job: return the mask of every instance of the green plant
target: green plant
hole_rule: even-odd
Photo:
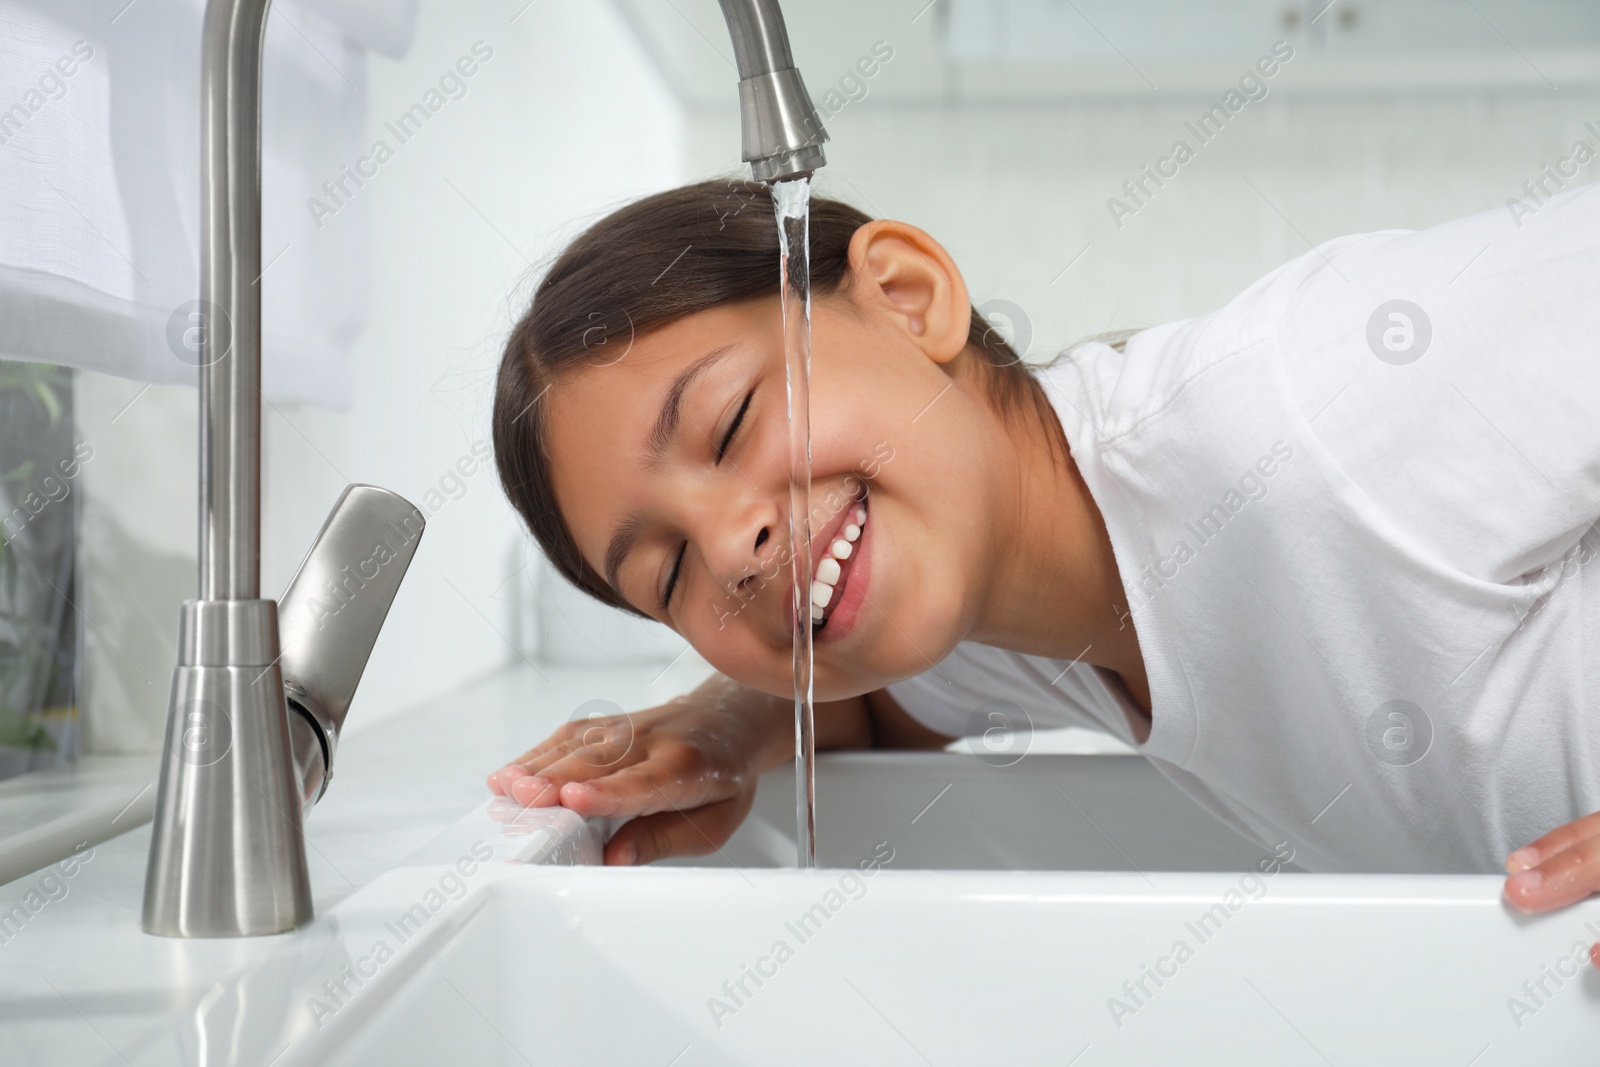
[[[55,538],[21,537],[4,521],[9,515],[0,515],[0,746],[33,750],[55,750],[55,742],[38,718],[62,667],[60,622],[56,612],[42,609],[60,596],[46,576],[49,570],[60,572],[63,553],[71,553],[71,524],[59,517],[45,528],[60,532]],[[42,465],[39,450],[68,439],[65,398],[71,385],[70,370],[46,364],[0,361],[0,500],[19,502],[33,492]]]

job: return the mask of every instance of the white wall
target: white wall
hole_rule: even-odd
[[[1287,67],[1266,100],[1250,104],[1119,230],[1105,207],[1122,183],[1165,152],[1205,101],[944,107],[891,100],[892,79],[912,70],[910,53],[878,73],[870,96],[828,119],[832,139],[818,191],[925,227],[951,249],[978,304],[1002,298],[1024,309],[1036,358],[1096,330],[1166,321],[1211,310],[1270,269],[1332,235],[1390,227],[1418,227],[1503,203],[1586,133],[1583,121],[1600,118],[1600,97],[1523,94],[1292,99]],[[277,596],[345,483],[367,480],[419,502],[486,438],[494,368],[505,329],[526,298],[530,270],[587,222],[622,200],[689,179],[740,171],[737,113],[730,107],[684,112],[611,4],[590,0],[540,0],[527,6],[488,0],[424,0],[415,46],[403,62],[371,59],[372,130],[407,108],[480,38],[496,51],[454,99],[358,193],[373,226],[373,319],[352,352],[356,402],[346,413],[292,406],[266,409],[264,590]],[[87,571],[86,700],[91,751],[147,749],[158,745],[175,645],[178,600],[194,594],[194,392],[157,386],[124,411],[141,386],[86,373],[79,382],[79,428],[98,448],[84,475]],[[532,638],[517,607],[534,558],[486,466],[435,512],[356,701],[350,728],[357,730],[510,661]],[[544,647],[563,658],[642,658],[666,647],[571,593],[559,589],[549,600],[558,629]],[[265,280],[296,268],[288,257]],[[360,217],[340,212],[328,229]]]
[[[611,5],[590,0],[541,0],[528,6],[485,0],[424,0],[414,46],[403,61],[370,58],[371,135],[398,144],[382,125],[410,107],[479,39],[493,49],[459,98],[449,102],[356,193],[371,220],[373,261],[371,321],[351,352],[355,400],[348,412],[284,405],[265,407],[263,590],[275,598],[289,580],[335,499],[348,482],[369,482],[395,490],[427,510],[438,503],[353,705],[349,729],[359,731],[518,657],[513,606],[528,553],[524,535],[502,497],[492,466],[480,463],[455,496],[428,497],[476,447],[486,451],[493,376],[504,334],[528,297],[531,271],[586,222],[621,201],[680,181],[683,114]],[[84,374],[79,414],[83,432],[106,446],[85,471],[90,623],[84,694],[92,749],[128,751],[158,747],[173,659],[179,599],[194,596],[195,393],[181,387],[155,387],[118,418],[118,411],[142,388],[135,383]],[[291,271],[304,249],[270,269],[264,285]],[[361,216],[342,211],[323,221],[328,232]]]
[[[372,62],[371,127],[405,110],[479,38],[495,50],[460,100],[450,102],[360,193],[371,196],[374,223],[374,315],[353,354],[356,402],[349,413],[286,409],[267,418],[265,587],[276,592],[286,584],[336,496],[349,481],[367,481],[393,489],[428,511],[426,498],[475,447],[487,455],[493,378],[505,332],[526,302],[531,267],[548,258],[583,223],[625,199],[676,183],[681,173],[682,113],[611,6],[587,0],[540,0],[517,14],[519,3],[425,1],[413,48],[402,63]],[[489,464],[479,464],[459,500],[440,492],[415,562],[401,589],[352,711],[351,728],[357,730],[515,659],[512,609],[530,551]]]
[[[921,226],[950,248],[978,305],[998,297],[1018,304],[1032,322],[1034,358],[1101,330],[1169,321],[1211,311],[1274,267],[1332,236],[1388,228],[1417,228],[1481,210],[1498,208],[1581,138],[1600,150],[1600,138],[1584,129],[1585,120],[1600,122],[1600,95],[1412,96],[1291,101],[1283,89],[1295,75],[1293,64],[1280,70],[1268,99],[1247,105],[1134,215],[1115,227],[1105,201],[1166,152],[1202,111],[1206,101],[941,108],[884,101],[879,91],[898,75],[893,60],[873,79],[871,95],[829,119],[829,164],[817,177],[818,192],[847,200],[873,215],[895,217]],[[690,119],[690,159],[694,178],[722,172],[738,161],[738,146],[730,111],[697,111]],[[1600,160],[1582,169],[1579,180],[1600,180]],[[1090,250],[1064,274],[1060,273],[1087,245]]]

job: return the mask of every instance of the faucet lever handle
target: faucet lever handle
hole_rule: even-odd
[[[391,605],[418,546],[425,524],[423,513],[400,495],[373,485],[351,484],[342,493],[278,604],[280,665],[289,712],[295,766],[307,809],[320,798],[331,776],[335,746],[351,701]]]

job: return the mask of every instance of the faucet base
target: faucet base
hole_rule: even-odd
[[[276,604],[271,600],[224,602],[249,639],[224,641],[225,646],[253,645],[264,665],[200,665],[182,661],[174,671],[165,746],[145,889],[142,927],[149,934],[177,937],[237,937],[288,932],[311,920],[313,910],[302,825],[303,805],[291,758],[290,726],[277,654]],[[180,649],[183,660],[213,657],[196,655],[197,647]],[[197,601],[184,605],[186,619],[195,615]]]

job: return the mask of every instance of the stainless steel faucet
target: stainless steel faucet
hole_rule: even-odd
[[[260,596],[260,71],[268,0],[210,0],[203,24],[201,308],[205,327],[201,340],[198,598],[184,603],[146,883],[142,925],[151,934],[188,937],[260,935],[295,929],[313,914],[302,819],[326,788],[345,712],[424,528],[423,513],[394,493],[365,484],[346,487],[280,603]]]
[[[260,289],[261,264],[260,101],[262,45],[270,0],[208,0],[203,21],[201,306],[206,328],[200,345],[199,596],[181,606],[179,643],[144,896],[142,927],[151,934],[181,937],[251,936],[291,931],[313,918],[302,818],[326,791],[346,711],[424,527],[423,513],[394,493],[368,485],[347,486],[280,603],[260,596]],[[825,131],[792,60],[778,0],[720,0],[739,68],[743,155],[758,182],[805,177],[824,164]]]
[[[719,0],[732,42],[740,80],[739,87],[743,160],[750,163],[754,180],[770,183],[808,175],[826,163],[822,145],[829,138],[793,61],[778,0]]]

